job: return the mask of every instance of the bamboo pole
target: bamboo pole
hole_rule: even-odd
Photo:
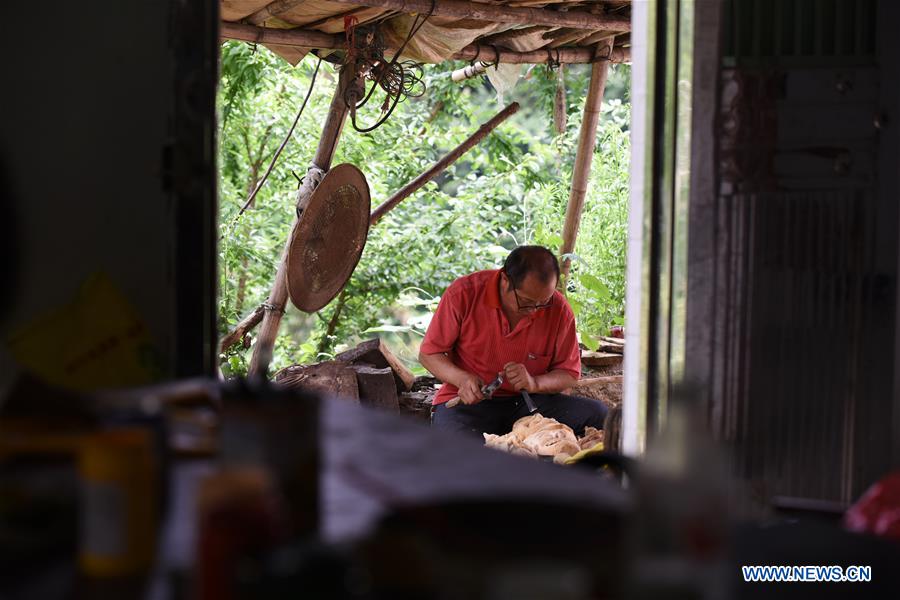
[[[563,232],[563,240],[560,250],[560,255],[573,253],[579,228],[590,174],[602,101],[608,74],[609,61],[601,61],[593,64],[587,97],[585,101],[583,120],[581,126]],[[570,259],[564,259],[562,263],[560,283],[562,288],[569,272],[571,264]],[[604,56],[610,48],[611,40],[597,48],[599,55]]]
[[[615,38],[618,32],[602,31],[593,33],[578,42],[584,46],[590,46],[594,47],[598,44],[605,41],[610,38]]]
[[[567,47],[519,52],[482,44],[471,44],[447,58],[461,60],[480,60],[512,64],[539,64],[550,62],[563,64],[592,63],[598,60],[593,47]],[[333,49],[345,49],[345,37],[300,28],[288,29],[264,28],[222,21],[220,29],[220,37],[254,43],[273,44],[306,48]],[[630,61],[630,50],[626,48],[614,48],[607,60],[618,63]]]
[[[262,24],[271,17],[275,17],[288,11],[295,7],[309,0],[275,0],[259,10],[245,18],[244,21],[257,25]]]
[[[506,47],[510,47],[510,43],[516,39],[538,33],[549,31],[555,29],[551,26],[539,25],[509,29],[496,33],[487,35],[479,39],[480,43],[490,45],[494,45]]]
[[[489,120],[480,126],[478,130],[462,143],[440,159],[434,165],[407,184],[374,210],[370,217],[370,226],[374,225],[400,202],[414,193],[483,139],[500,124],[518,111],[519,103],[513,102]]]
[[[313,30],[297,28],[289,29],[267,28],[222,21],[220,25],[220,38],[230,39],[256,43],[276,44],[309,48],[338,49],[345,48],[345,40],[343,35],[335,35]]]
[[[487,69],[489,65],[484,62],[479,61],[465,67],[456,70],[451,73],[451,80],[455,82],[463,81],[483,74]]]
[[[263,306],[265,310],[248,371],[248,377],[265,377],[271,357],[280,322],[288,300],[286,269],[291,237],[288,236],[276,274],[272,290],[267,301]],[[342,71],[323,128],[311,170],[316,169],[326,173],[330,167],[336,145],[343,127],[348,111],[343,92],[350,86],[355,85],[356,75],[351,68],[345,67]],[[309,172],[297,196],[297,204],[298,212],[304,208],[320,179]],[[292,227],[292,231],[298,225],[299,214]]]
[[[598,62],[598,57],[595,53],[594,47],[564,47],[549,49],[541,49],[524,52],[519,52],[475,44],[470,44],[450,57],[459,60],[481,60],[511,64],[540,64],[549,62],[562,64],[591,63]],[[601,62],[610,62],[621,63],[630,61],[630,50],[623,48],[614,48],[608,58]]]
[[[596,14],[579,10],[558,11],[541,8],[514,7],[461,0],[332,0],[338,3],[360,5],[372,7],[395,9],[405,13],[432,14],[432,16],[526,25],[546,25],[593,30],[598,29],[608,29],[620,31],[631,31],[630,16],[618,14]]]

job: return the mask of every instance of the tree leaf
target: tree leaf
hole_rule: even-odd
[[[586,346],[590,350],[595,351],[600,346],[599,339],[590,333],[582,329],[579,333],[581,339],[581,343]]]
[[[610,294],[607,286],[597,277],[589,273],[579,273],[578,279],[582,286],[596,294],[602,300],[608,299]]]
[[[385,324],[368,328],[363,331],[362,334],[377,333],[399,333],[401,332],[406,333],[414,331],[409,325],[389,325]]]
[[[577,319],[582,314],[583,310],[583,306],[579,301],[574,298],[570,296],[568,297],[568,301]]]

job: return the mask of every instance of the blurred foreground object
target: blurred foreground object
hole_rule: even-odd
[[[895,540],[900,542],[900,470],[883,478],[871,486],[865,493],[845,514],[844,525],[848,530],[860,533],[868,533]]]
[[[632,561],[630,565],[629,592],[638,598],[667,597],[708,599],[725,597],[728,579],[729,520],[733,514],[728,497],[728,480],[721,452],[704,429],[697,399],[699,389],[681,383],[672,389],[665,423],[662,430],[649,444],[646,459],[634,480],[636,511],[632,524]]]
[[[17,331],[9,341],[10,350],[19,365],[48,384],[75,390],[90,390],[148,384],[158,379],[160,374],[160,357],[142,318],[110,279],[101,272],[90,277],[81,287],[74,300]]]
[[[81,481],[81,539],[79,557],[80,567],[86,575],[100,577],[138,574],[149,571],[155,559],[158,518],[158,488],[159,472],[158,459],[154,452],[151,432],[147,428],[121,427],[89,435],[83,442],[79,457],[79,473]]]

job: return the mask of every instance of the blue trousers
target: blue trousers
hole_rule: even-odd
[[[459,404],[452,408],[447,408],[446,403],[435,406],[433,415],[432,426],[442,429],[472,434],[481,437],[482,432],[501,435],[511,431],[513,423],[520,418],[530,414],[522,397],[518,395],[492,398],[473,405]],[[600,401],[582,397],[559,394],[531,394],[533,402],[542,416],[552,418],[572,428],[578,436],[583,435],[586,426],[602,429],[608,408]]]

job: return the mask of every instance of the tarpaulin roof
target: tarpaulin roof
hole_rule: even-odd
[[[359,0],[221,0],[221,17],[223,21],[223,37],[260,42],[294,65],[313,49],[334,51],[341,48],[346,26],[378,23],[387,48],[400,48],[416,20],[432,13],[403,50],[403,57],[424,63],[438,63],[455,58],[503,62],[591,62],[591,53],[598,43],[613,40],[620,61],[629,42],[631,1],[587,0],[505,0],[474,2],[458,0]],[[541,51],[541,55],[521,54],[534,51]]]

